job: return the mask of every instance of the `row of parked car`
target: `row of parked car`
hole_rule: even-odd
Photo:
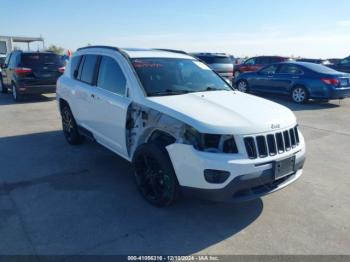
[[[193,53],[192,55],[209,65],[216,72],[236,86],[239,91],[244,92],[252,92],[269,93],[289,95],[295,103],[303,103],[310,99],[319,99],[323,100],[338,99],[342,99],[350,96],[350,57],[345,58],[338,61],[333,60],[332,64],[329,60],[313,59],[301,59],[293,60],[287,57],[273,56],[261,56],[248,59],[242,63],[234,65],[228,55],[224,54],[202,53]]]
[[[262,92],[289,95],[295,103],[303,103],[310,99],[320,99],[324,100],[337,99],[341,99],[350,96],[349,92],[350,80],[348,73],[350,73],[350,57],[333,61],[317,59],[301,59],[293,60],[287,57],[273,56],[266,56],[252,57],[241,63],[237,64],[237,60],[232,56],[222,53],[191,53],[190,55],[205,63],[213,70],[237,88],[240,92]],[[57,79],[64,71],[68,57],[63,58],[51,52],[30,52],[14,51],[5,58],[0,58],[1,69],[0,80],[0,89],[5,94],[10,88],[15,101],[20,100],[23,95],[28,94],[50,93],[55,91]],[[166,49],[158,49],[156,50],[186,54],[184,51]]]

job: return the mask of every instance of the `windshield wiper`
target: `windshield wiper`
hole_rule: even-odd
[[[147,95],[152,96],[158,96],[175,95],[186,94],[192,91],[188,90],[177,90],[168,89],[164,90],[150,93]]]
[[[206,87],[208,88],[199,91],[199,92],[212,91],[229,91],[231,90],[221,88],[217,88],[210,86]]]

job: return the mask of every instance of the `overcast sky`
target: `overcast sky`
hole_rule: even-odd
[[[111,45],[122,47],[155,47],[181,49],[188,51],[227,52],[237,56],[272,55],[299,56],[321,58],[344,57],[350,55],[350,0],[257,0],[144,0],[33,0],[29,1],[21,0],[0,0],[1,12],[1,20],[0,35],[31,36],[37,36],[42,35],[46,41],[46,45],[55,44],[71,50],[90,44],[98,44]],[[31,47],[36,48],[35,44]]]

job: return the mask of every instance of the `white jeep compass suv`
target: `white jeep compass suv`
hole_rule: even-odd
[[[70,144],[79,144],[84,136],[94,140],[132,163],[137,186],[146,200],[157,206],[166,206],[172,204],[177,198],[180,192],[190,193],[216,201],[240,201],[253,199],[278,190],[292,183],[301,176],[305,157],[305,146],[303,137],[298,128],[295,116],[289,109],[273,102],[234,90],[219,76],[203,63],[188,55],[171,52],[142,49],[122,49],[104,46],[89,46],[78,50],[73,56],[64,73],[57,82],[57,99],[62,119],[64,135]]]

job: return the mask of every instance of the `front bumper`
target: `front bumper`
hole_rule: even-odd
[[[179,183],[185,194],[215,201],[229,201],[231,202],[251,200],[276,191],[282,189],[298,179],[302,175],[302,170],[305,160],[305,144],[302,137],[299,146],[289,151],[273,157],[262,158],[251,160],[242,155],[217,154],[197,151],[192,146],[180,144],[173,144],[168,146],[167,149],[176,173]],[[291,156],[295,156],[295,172],[285,177],[275,180],[274,175],[274,168],[275,162]],[[205,169],[210,169],[228,171],[230,174],[229,178],[223,183],[219,184],[210,183],[206,181],[203,174]]]

